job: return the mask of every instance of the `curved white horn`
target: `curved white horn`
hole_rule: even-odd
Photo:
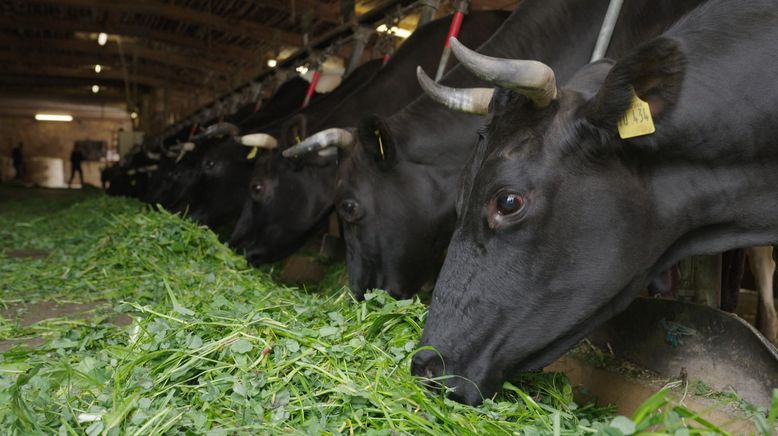
[[[158,165],[150,165],[146,166],[137,168],[137,172],[142,173],[153,172],[158,170]]]
[[[178,151],[171,148],[165,146],[164,143],[160,143],[160,149],[165,156],[169,158],[173,158],[178,156]]]
[[[175,161],[176,163],[180,162],[184,155],[188,152],[194,151],[196,147],[196,143],[194,142],[186,142],[181,144],[181,149]]]
[[[145,153],[148,159],[153,160],[157,161],[160,160],[161,156],[161,154],[159,153],[154,153],[150,151],[147,150]]]
[[[313,151],[318,151],[329,147],[350,148],[354,143],[354,137],[352,133],[345,129],[341,128],[331,128],[319,132],[307,138],[303,141],[283,151],[282,155],[287,158],[300,156]]]
[[[238,138],[238,142],[245,146],[261,148],[268,149],[273,149],[277,148],[278,144],[278,140],[271,135],[261,133],[254,133],[245,135]]]
[[[469,70],[479,77],[497,86],[515,91],[529,98],[540,108],[547,107],[557,96],[557,90],[554,72],[550,67],[538,61],[524,60],[502,59],[483,55],[467,48],[452,36],[450,43],[452,51],[457,59]]]
[[[432,80],[423,70],[419,65],[417,68],[417,78],[424,92],[434,100],[453,110],[480,115],[488,114],[488,107],[494,93],[494,88],[454,88],[441,85]]]
[[[235,125],[231,123],[225,122],[221,122],[212,125],[206,128],[204,132],[196,136],[199,137],[219,136],[228,135],[235,136],[239,134],[239,128]]]

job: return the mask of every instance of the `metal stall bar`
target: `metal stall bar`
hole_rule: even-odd
[[[457,0],[455,4],[455,11],[448,34],[446,38],[444,47],[436,74],[435,79],[436,82],[442,78],[451,53],[450,42],[450,38],[458,36],[464,16],[468,12],[469,0]]]

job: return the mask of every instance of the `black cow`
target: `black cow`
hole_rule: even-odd
[[[266,149],[278,147],[274,138],[261,137],[262,135],[251,135],[252,137],[259,136],[252,144],[261,146],[260,154],[241,143],[241,138],[230,137],[217,143],[207,144],[199,148],[204,149],[192,167],[193,174],[187,178],[187,184],[180,192],[180,203],[185,204],[192,219],[211,228],[222,227],[232,227],[239,216],[248,195],[249,182],[256,156],[267,153]],[[303,113],[322,107],[337,105],[352,92],[368,82],[378,71],[383,63],[380,59],[365,63],[358,68],[336,89],[314,101]],[[241,125],[243,132],[257,130],[255,125]]]
[[[231,245],[245,252],[251,264],[267,263],[281,259],[297,249],[323,225],[333,206],[334,184],[337,160],[334,155],[320,156],[315,154],[293,162],[283,159],[278,151],[258,158],[250,185],[251,197],[246,204],[231,239]],[[437,65],[450,22],[450,18],[443,18],[432,22],[414,32],[370,83],[353,94],[338,107],[331,107],[314,117],[309,114],[291,119],[279,138],[280,150],[304,137],[306,131],[315,131],[325,127],[338,127],[351,124],[366,113],[373,112],[388,114],[398,110],[420,94],[421,90],[414,77],[415,65],[421,63],[431,69]],[[486,40],[507,17],[507,13],[499,11],[473,12],[464,19],[461,34],[476,46]]]
[[[778,2],[771,0],[711,0],[654,40],[640,46],[611,66],[602,62],[587,67],[563,89],[557,90],[551,73],[542,79],[532,73],[522,81],[502,80],[492,102],[492,119],[483,131],[459,195],[457,225],[434,292],[421,344],[433,347],[439,354],[425,351],[414,356],[412,372],[432,378],[444,372],[458,376],[447,380],[457,401],[474,404],[493,394],[512,373],[538,369],[551,362],[602,322],[623,310],[650,280],[684,257],[778,241],[778,123],[778,89],[773,85],[778,75]],[[499,61],[488,66],[490,77],[520,77],[525,70],[525,63]],[[641,122],[649,133],[648,111],[655,126],[655,133],[621,140],[617,124]],[[476,74],[484,75],[485,60],[476,57],[469,63]],[[648,104],[646,109],[629,111],[635,95]]]
[[[359,298],[367,289],[382,288],[399,298],[408,298],[438,274],[455,222],[455,200],[460,172],[471,154],[476,131],[483,122],[480,116],[446,111],[429,98],[422,98],[387,119],[371,116],[362,121],[350,157],[341,164],[336,199],[337,210],[344,224],[350,286]],[[522,58],[540,58],[557,68],[561,80],[566,80],[590,58],[609,1],[525,0],[506,23],[480,51],[488,54]],[[614,57],[641,41],[656,35],[702,0],[629,1],[624,5],[609,52]],[[461,68],[444,77],[443,83],[467,86],[482,84]],[[468,101],[454,96],[455,104]]]
[[[300,108],[310,83],[303,78],[296,75],[285,82],[258,111],[246,118],[238,121],[238,126],[250,126],[254,128],[261,127],[278,119],[289,115],[297,111]],[[319,93],[315,93],[311,100],[311,104],[323,96]]]
[[[189,209],[189,197],[191,192],[188,188],[194,185],[200,172],[203,162],[203,157],[206,151],[224,142],[221,138],[213,138],[209,135],[203,135],[193,141],[196,149],[181,155],[181,143],[190,142],[191,126],[183,128],[169,138],[164,139],[162,143],[162,157],[160,161],[160,169],[150,184],[149,202],[161,205],[170,211],[183,212]],[[261,125],[277,118],[286,116],[295,111],[301,103],[307,90],[308,82],[296,76],[281,85],[265,103],[260,110],[252,114],[243,121],[249,125]],[[317,101],[319,94],[315,94],[313,102]],[[217,124],[218,120],[213,120],[211,125]]]
[[[150,182],[158,168],[159,156],[153,153],[147,151],[139,147],[129,153],[123,158],[119,164],[108,167],[102,170],[101,175],[101,180],[105,188],[108,195],[115,196],[122,196],[142,199],[147,195]]]
[[[199,175],[203,157],[209,149],[225,141],[225,138],[234,136],[239,132],[237,127],[228,123],[218,123],[210,126],[191,138],[187,142],[179,143],[173,146],[162,146],[160,152],[159,169],[152,180],[149,194],[146,201],[153,204],[158,204],[171,212],[187,212],[189,208],[189,200],[191,196],[191,190],[187,189]]]

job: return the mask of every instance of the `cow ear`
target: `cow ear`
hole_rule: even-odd
[[[283,147],[285,148],[297,144],[307,137],[307,117],[303,114],[296,114],[287,120],[282,127],[283,131],[282,135]]]
[[[595,126],[611,131],[616,130],[618,121],[632,104],[633,94],[649,104],[652,117],[655,122],[670,113],[678,101],[683,81],[686,63],[684,55],[678,42],[667,38],[659,38],[639,48],[630,55],[617,62],[609,73],[599,91],[587,106],[585,116]]]
[[[397,152],[394,140],[388,127],[384,120],[376,115],[371,115],[361,120],[357,130],[357,139],[365,150],[367,155],[372,157],[375,163],[382,169],[387,169],[392,167],[397,161]]]

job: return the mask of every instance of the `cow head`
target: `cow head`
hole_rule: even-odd
[[[412,361],[412,373],[425,377],[451,376],[445,379],[455,400],[475,405],[496,392],[504,379],[517,372],[538,369],[551,362],[599,324],[624,308],[648,282],[678,259],[671,247],[685,232],[677,214],[669,217],[668,193],[658,193],[648,180],[657,157],[654,136],[621,141],[616,125],[636,95],[648,103],[659,134],[663,121],[675,108],[684,76],[684,56],[676,42],[662,38],[642,47],[612,67],[602,63],[589,65],[562,90],[557,90],[552,77],[544,67],[533,73],[523,61],[505,61],[478,55],[453,42],[454,53],[467,68],[500,87],[492,100],[492,119],[482,131],[457,201],[457,224],[433,296],[421,343],[437,350],[419,352]]]
[[[256,265],[277,261],[282,259],[300,248],[325,220],[332,207],[332,195],[336,157],[325,152],[323,157],[317,154],[308,158],[290,160],[282,157],[278,150],[258,156],[248,183],[249,195],[246,199],[230,240],[230,245],[236,250],[244,253],[251,264]]]
[[[197,174],[187,187],[188,193],[188,215],[194,220],[211,228],[215,228],[227,224],[238,216],[247,192],[247,183],[253,163],[253,159],[247,157],[250,151],[231,137],[212,145],[203,153],[196,170]]]
[[[357,141],[347,159],[341,164],[336,185],[335,206],[343,226],[342,230],[347,249],[347,265],[350,287],[358,298],[362,298],[366,291],[375,288],[385,289],[396,298],[409,298],[419,291],[425,283],[434,279],[441,266],[445,250],[455,222],[454,202],[456,191],[448,188],[445,177],[455,178],[461,170],[450,161],[450,156],[425,153],[425,145],[434,142],[433,138],[420,134],[413,124],[369,116],[361,121],[357,133]],[[409,147],[420,153],[410,152]]]
[[[189,201],[189,189],[194,183],[200,171],[200,163],[203,155],[211,145],[206,139],[173,145],[161,147],[161,157],[159,163],[159,169],[151,181],[152,191],[149,197],[149,203],[159,204],[168,210],[175,212],[183,212],[188,209]]]

